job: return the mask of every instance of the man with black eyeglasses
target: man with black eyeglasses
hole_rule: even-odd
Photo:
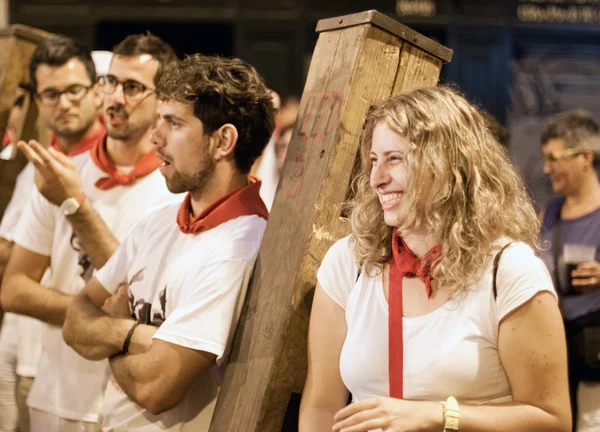
[[[98,431],[98,414],[102,406],[102,397],[109,373],[108,362],[91,362],[82,358],[69,348],[62,339],[61,328],[68,306],[90,277],[94,270],[102,267],[131,228],[149,208],[175,197],[168,190],[158,168],[163,163],[157,156],[149,138],[157,110],[157,100],[154,89],[162,71],[177,61],[172,48],[155,35],[131,35],[114,48],[114,53],[107,76],[101,77],[95,88],[56,86],[54,94],[37,91],[39,99],[56,99],[66,104],[97,90],[103,96],[104,114],[107,136],[98,142],[79,161],[73,161],[53,147],[47,150],[34,141],[18,143],[36,169],[36,187],[14,237],[15,246],[6,271],[0,295],[3,309],[35,317],[45,322],[42,338],[43,350],[36,379],[27,402],[30,409],[32,432]],[[76,123],[76,118],[66,115],[57,117],[57,124],[66,129]],[[39,281],[48,267],[48,274],[44,288]]]
[[[97,117],[102,103],[102,95],[94,86],[96,79],[95,65],[88,50],[70,38],[58,36],[48,38],[38,45],[32,56],[29,67],[30,75],[30,86],[24,86],[25,90],[29,89],[38,107],[40,116],[52,133],[51,147],[78,160],[95,144],[103,139],[106,130]],[[42,324],[37,320],[25,316],[6,313],[0,335],[0,431],[14,431],[18,425],[21,431],[27,431],[29,418],[25,400],[35,376],[41,349]],[[13,195],[0,224],[0,279],[13,247],[13,238],[24,208],[33,189],[35,169],[33,164],[28,164],[18,176]],[[26,94],[22,93],[17,101],[23,104]],[[9,141],[16,144],[13,130]]]

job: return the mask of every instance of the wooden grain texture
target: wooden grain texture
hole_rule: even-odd
[[[442,62],[441,60],[423,51],[416,46],[405,42],[402,50],[400,64],[397,77],[391,94],[397,94],[421,87],[433,86],[437,84]]]
[[[319,37],[301,103],[300,111],[267,227],[248,294],[211,427],[211,432],[240,431],[280,431],[291,391],[302,391],[306,370],[306,338],[317,267],[330,245],[348,230],[340,215],[345,200],[363,121],[370,106],[391,93],[400,61],[401,40],[369,24],[323,33]]]
[[[22,83],[29,84],[29,61],[39,42],[50,35],[50,33],[20,25],[14,25],[0,30],[0,132],[3,136],[9,113],[13,105],[17,88]],[[1,218],[11,198],[17,175],[26,163],[25,157],[15,154],[15,159],[0,162],[0,218]],[[35,139],[43,143],[47,140],[48,135],[45,129],[37,120],[37,108],[33,102],[28,100],[24,106],[26,112],[20,130],[17,130],[17,137],[24,139]]]
[[[390,34],[409,42],[436,57],[446,62],[450,61],[453,54],[452,50],[430,39],[376,10],[370,10],[347,15],[325,19],[319,21],[316,28],[317,32],[331,31],[358,25],[371,24],[380,28]]]

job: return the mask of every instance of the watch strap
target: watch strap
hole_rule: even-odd
[[[460,409],[457,400],[451,396],[446,401],[442,402],[444,409],[443,411],[445,424],[444,427],[443,432],[447,432],[458,431],[459,429]]]

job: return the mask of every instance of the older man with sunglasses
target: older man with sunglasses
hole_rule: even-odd
[[[101,268],[131,228],[150,207],[172,198],[158,169],[161,163],[150,140],[150,127],[155,119],[158,103],[154,89],[163,69],[176,62],[176,57],[171,47],[154,35],[131,35],[116,46],[107,76],[101,77],[96,88],[58,86],[53,94],[40,94],[40,98],[56,98],[66,104],[91,91],[103,93],[104,114],[107,136],[95,144],[81,160],[73,161],[54,148],[47,150],[35,142],[18,144],[36,168],[36,184],[38,188],[33,194],[15,234],[15,246],[6,269],[0,297],[3,308],[45,321],[42,337],[43,348],[37,376],[27,401],[30,411],[32,432],[98,431],[97,423],[109,371],[107,362],[91,362],[82,358],[67,346],[62,338],[61,327],[68,307],[75,295],[79,293],[95,269]],[[45,288],[39,281],[47,268],[48,275]],[[76,120],[67,116],[59,120],[65,124]],[[105,306],[110,312],[110,302]]]
[[[549,120],[541,135],[542,152],[544,159],[544,171],[550,178],[553,190],[560,197],[550,201],[544,210],[541,234],[541,239],[549,243],[550,247],[543,254],[561,299],[562,312],[565,322],[569,355],[569,374],[573,411],[574,431],[600,431],[600,369],[595,368],[586,361],[586,349],[600,351],[600,343],[596,341],[596,346],[584,346],[583,329],[597,327],[597,336],[600,336],[600,186],[597,170],[600,165],[600,128],[587,112],[577,110],[561,113]]]

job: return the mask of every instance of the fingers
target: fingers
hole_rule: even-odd
[[[339,432],[368,432],[372,430],[376,430],[381,428],[384,426],[384,422],[381,418],[380,413],[374,409],[370,409],[368,410],[359,412],[337,423],[333,426],[332,431]]]
[[[116,295],[128,297],[128,292],[129,288],[127,284],[123,283],[124,284],[119,285],[117,290],[115,294]]]
[[[62,163],[57,156],[58,155],[65,156],[51,148],[47,149],[42,146],[38,143],[32,140],[29,144],[36,152],[39,157],[44,161],[45,167],[51,171],[55,176],[60,176],[60,174],[64,173],[66,168],[77,169],[70,160],[68,164]]]
[[[56,160],[49,151],[36,141],[31,139],[28,143],[21,141],[17,144],[26,156],[29,161],[39,170],[47,170],[49,169],[55,173],[61,168]]]
[[[24,141],[18,141],[17,146],[25,155],[28,160],[38,169],[44,168],[45,166],[44,160],[39,156],[34,148],[29,144]]]
[[[73,162],[71,158],[61,152],[57,151],[53,148],[49,148],[48,150],[54,159],[64,166],[68,168],[75,169],[77,168],[75,163]]]
[[[589,262],[585,262],[578,265],[576,270],[593,270],[597,272],[600,272],[600,263],[599,263],[595,261],[591,261]]]
[[[589,277],[585,278],[576,278],[572,279],[572,286],[575,287],[586,287],[598,285],[600,281],[600,279],[596,277]]]
[[[334,421],[338,422],[359,412],[373,408],[376,404],[374,399],[369,399],[363,401],[352,403],[337,412],[334,417]]]
[[[571,276],[575,278],[589,278],[593,277],[600,278],[600,267],[598,267],[593,263],[585,263],[579,265],[576,269],[571,272]]]

